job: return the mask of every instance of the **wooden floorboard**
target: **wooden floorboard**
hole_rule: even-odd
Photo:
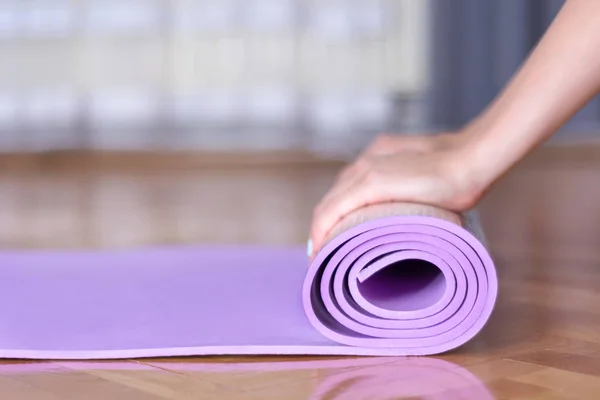
[[[480,213],[500,277],[500,297],[494,316],[478,338],[450,354],[421,360],[434,363],[420,365],[412,358],[218,357],[183,359],[153,359],[106,362],[0,362],[0,395],[7,399],[130,399],[337,399],[465,398],[532,399],[598,399],[600,390],[600,146],[545,147],[504,178],[481,203]],[[305,244],[312,208],[331,183],[341,164],[314,159],[273,157],[232,161],[216,157],[217,162],[194,162],[191,154],[186,159],[106,156],[91,160],[81,155],[52,155],[45,158],[0,157],[0,225],[0,246],[4,248],[89,248],[122,247],[159,244],[225,243]],[[244,198],[244,207],[239,207],[240,192]]]

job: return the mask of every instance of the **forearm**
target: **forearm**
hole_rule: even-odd
[[[595,95],[600,91],[600,0],[568,0],[546,34],[519,71],[501,94],[475,122],[465,129],[466,142],[464,158],[470,164],[472,179],[481,187],[488,186],[502,175],[533,149],[552,135]]]

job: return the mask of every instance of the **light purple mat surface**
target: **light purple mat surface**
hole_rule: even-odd
[[[494,266],[477,233],[475,225],[462,227],[437,216],[382,216],[358,224],[333,237],[309,267],[304,248],[226,247],[170,248],[94,252],[33,252],[5,251],[0,254],[0,358],[89,359],[228,354],[416,355],[429,355],[455,349],[475,336],[489,319],[496,298],[497,282]]]

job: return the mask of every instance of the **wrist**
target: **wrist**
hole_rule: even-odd
[[[465,201],[473,206],[489,189],[495,182],[509,170],[514,163],[516,155],[511,148],[511,144],[506,141],[502,142],[498,141],[502,136],[493,132],[495,128],[491,125],[487,125],[485,120],[476,120],[453,136],[448,159],[448,168],[451,178],[464,194]]]
[[[541,135],[535,134],[536,126],[532,124],[520,123],[516,121],[512,121],[502,113],[498,113],[492,108],[461,130],[456,136],[455,154],[458,172],[469,185],[469,189],[481,196],[498,180],[520,161],[535,145],[532,140]]]

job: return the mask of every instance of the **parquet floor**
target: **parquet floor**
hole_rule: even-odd
[[[5,399],[84,399],[95,400],[182,399],[276,399],[294,400],[382,399],[600,399],[600,148],[583,147],[568,149],[546,149],[537,153],[503,180],[481,204],[480,213],[500,273],[500,301],[492,320],[476,339],[458,351],[436,358],[382,358],[246,357],[132,360],[113,362],[0,362],[0,398]],[[71,162],[44,162],[15,168],[5,162],[0,170],[0,246],[5,248],[92,247],[132,246],[171,243],[226,242],[231,243],[305,243],[312,206],[327,188],[339,166],[331,163],[297,163],[245,166],[129,167],[125,165],[109,167]]]

